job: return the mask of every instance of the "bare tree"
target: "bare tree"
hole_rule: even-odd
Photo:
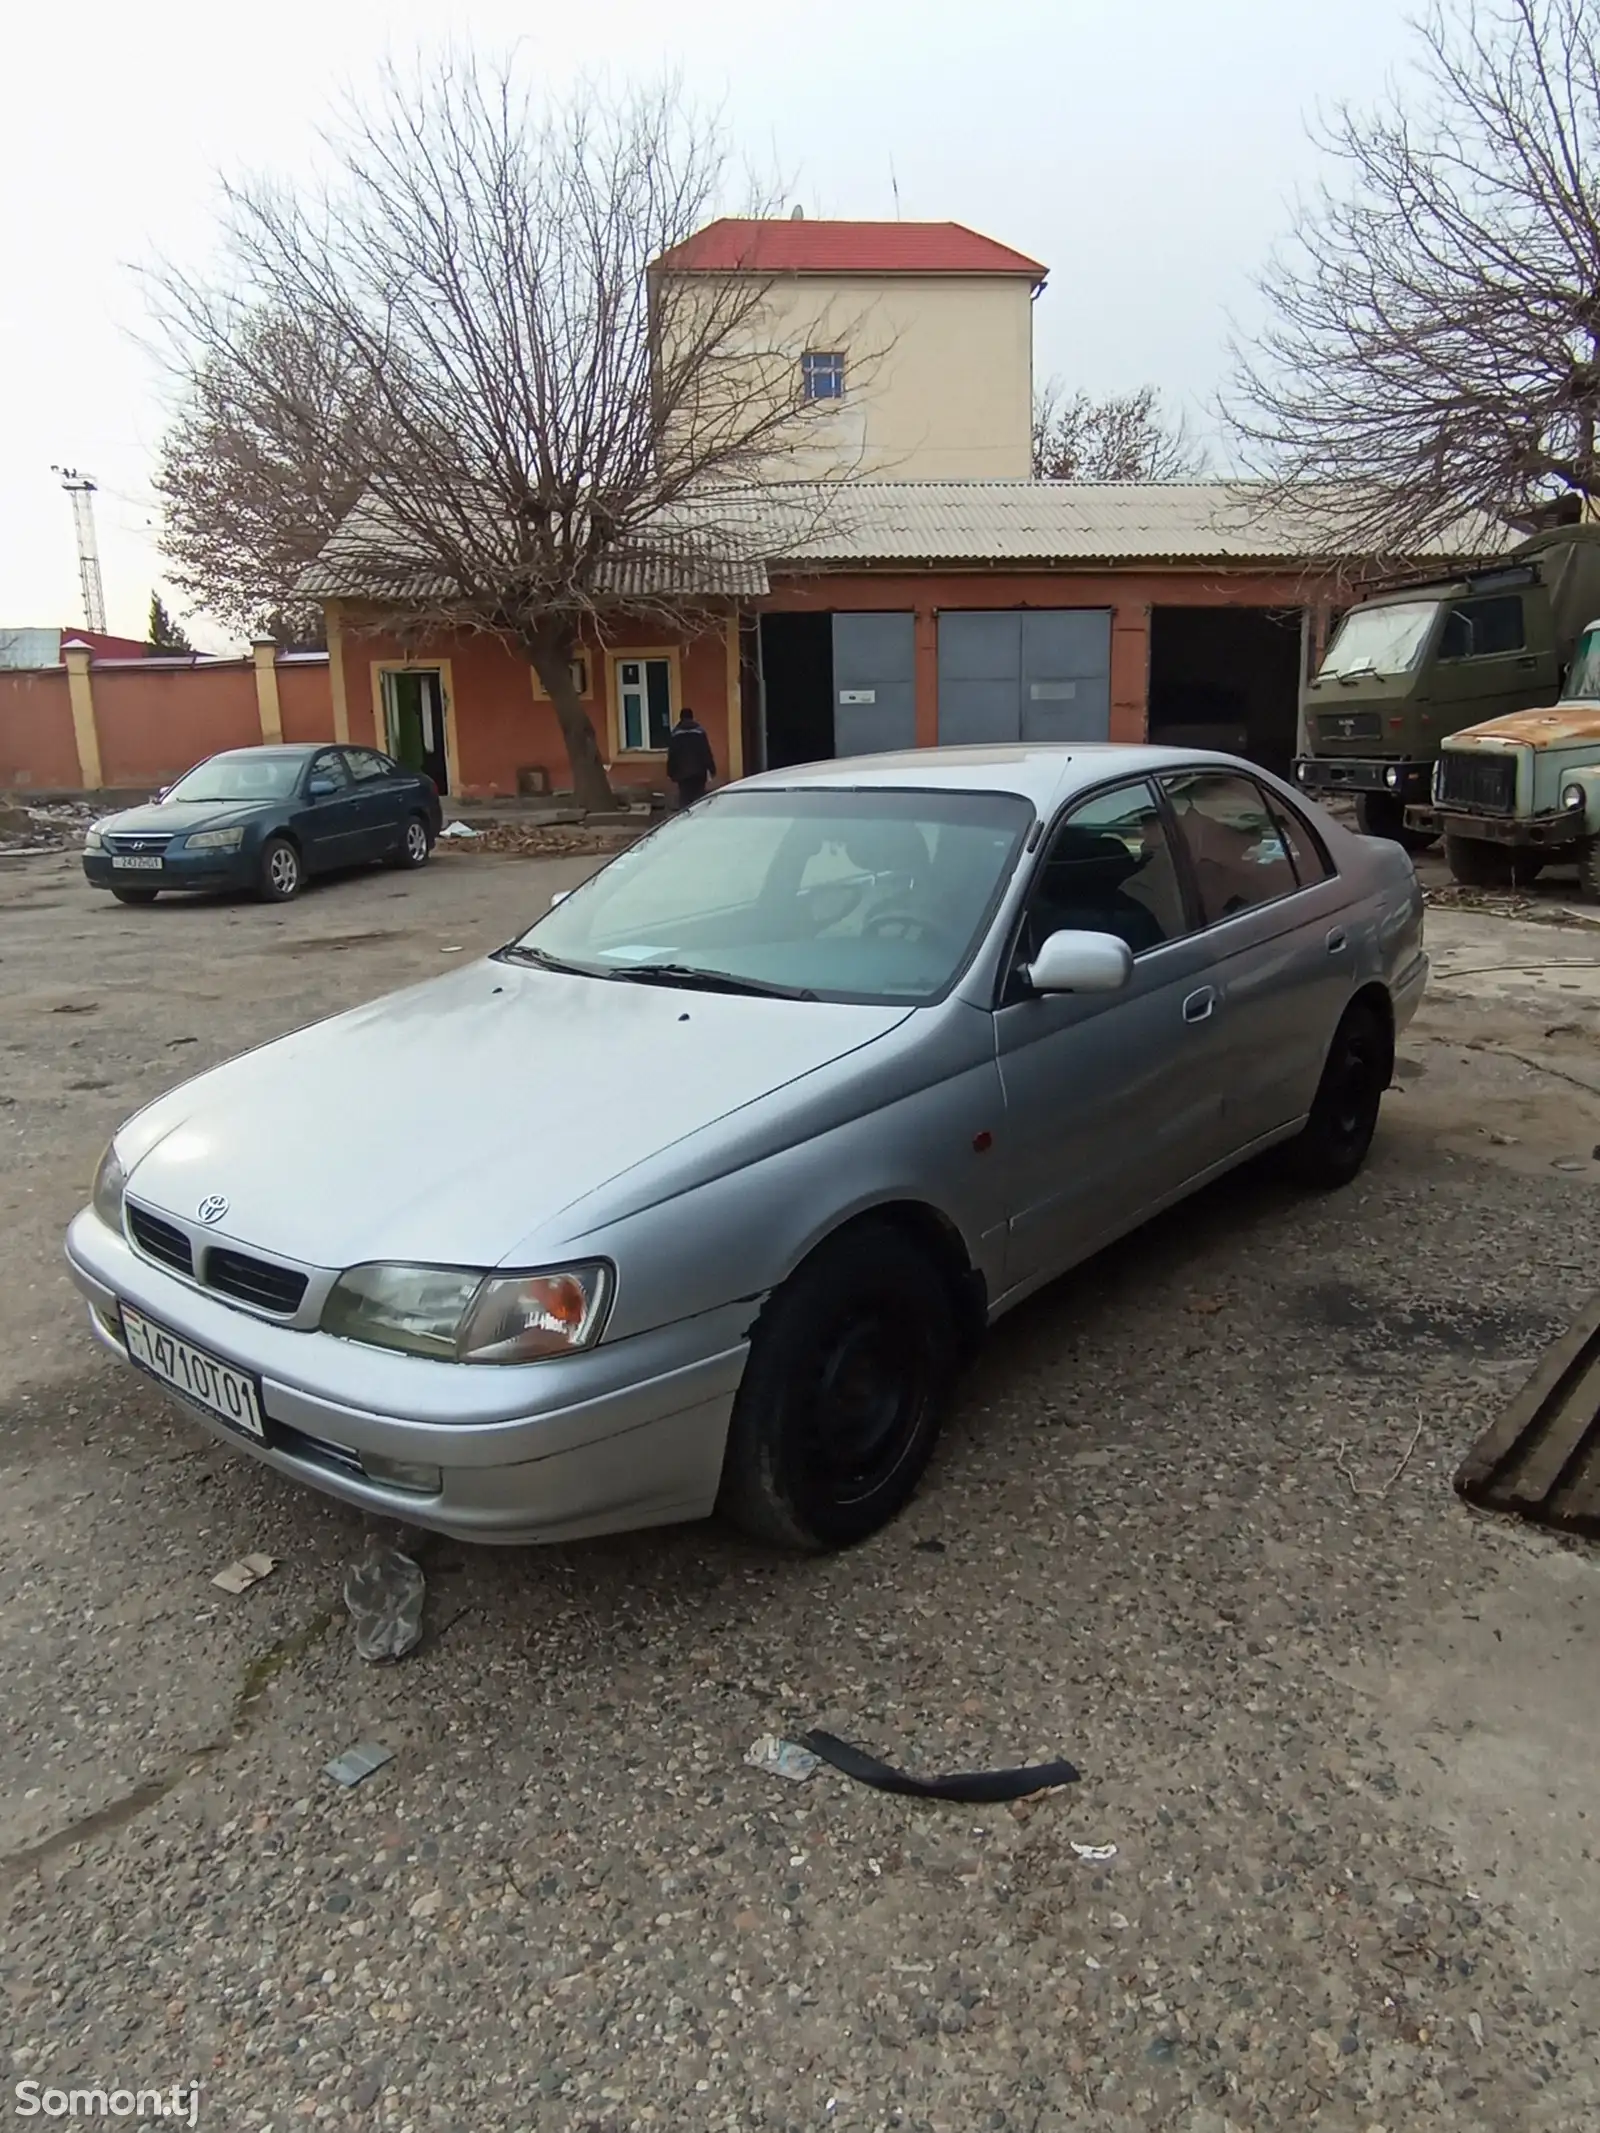
[[[1033,419],[1033,468],[1036,479],[1072,482],[1152,482],[1190,478],[1204,471],[1204,455],[1189,437],[1183,418],[1168,424],[1154,386],[1097,400],[1081,390],[1068,395],[1059,380],[1051,379],[1036,396]]]
[[[366,453],[378,410],[357,358],[330,333],[325,321],[270,303],[228,309],[225,344],[215,337],[222,313],[206,317],[204,331],[180,333],[181,393],[179,412],[165,436],[155,486],[163,502],[163,545],[176,584],[219,623],[245,637],[270,635],[287,643],[319,645],[324,641],[321,607],[296,593],[301,577],[368,485]]]
[[[1345,173],[1302,211],[1291,241],[1262,278],[1270,319],[1255,346],[1239,350],[1230,410],[1250,470],[1273,479],[1284,503],[1341,485],[1349,544],[1374,553],[1408,553],[1479,512],[1500,523],[1535,524],[1600,493],[1595,420],[1600,403],[1600,7],[1597,0],[1450,0],[1419,20],[1416,80],[1373,116],[1340,109],[1325,139]]]
[[[814,429],[819,410],[804,403],[797,346],[775,331],[762,275],[656,270],[706,220],[722,190],[725,153],[717,130],[696,121],[671,88],[607,98],[585,89],[563,104],[535,105],[512,70],[460,59],[381,82],[370,109],[351,108],[330,144],[332,177],[313,195],[254,181],[229,187],[221,284],[168,267],[158,275],[158,307],[195,383],[248,402],[269,388],[273,438],[287,438],[325,527],[356,491],[361,498],[299,590],[384,601],[408,629],[494,631],[527,656],[558,714],[581,804],[603,806],[611,794],[598,742],[571,672],[582,628],[628,614],[691,626],[713,596],[755,589],[768,534],[748,488]],[[339,390],[321,394],[324,368],[305,386],[260,338],[262,320],[293,320],[295,336],[337,370]],[[274,503],[265,512],[286,544],[292,532]]]

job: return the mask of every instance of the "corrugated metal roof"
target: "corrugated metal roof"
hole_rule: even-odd
[[[1042,264],[959,223],[720,218],[661,255],[653,264],[673,272],[711,272],[966,275],[1015,275],[1042,283],[1048,271]]]
[[[797,483],[710,492],[674,507],[657,543],[609,558],[594,590],[617,600],[665,598],[758,598],[769,590],[769,569],[901,563],[952,567],[1007,562],[1040,566],[1199,563],[1299,566],[1359,554],[1341,530],[1337,496],[1283,507],[1260,487],[1233,483],[1101,484],[953,480],[917,482]],[[311,598],[365,598],[401,604],[449,600],[455,589],[433,566],[407,564],[404,539],[384,532],[380,515],[364,504],[347,518],[297,588]],[[1496,555],[1516,537],[1501,525],[1476,518],[1401,559],[1419,564]]]
[[[1074,484],[1028,481],[850,482],[820,502],[816,491],[771,491],[763,507],[768,560],[863,563],[897,561],[940,563],[1023,561],[1048,563],[1271,562],[1331,559],[1351,552],[1336,497],[1281,507],[1258,485],[1227,483]],[[1418,560],[1495,554],[1507,544],[1507,530],[1486,521],[1463,522],[1457,533],[1412,551]],[[784,528],[789,519],[805,522],[790,549]]]

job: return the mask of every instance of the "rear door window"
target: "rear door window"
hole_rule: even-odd
[[[1199,892],[1204,921],[1208,926],[1294,893],[1300,885],[1284,828],[1273,814],[1261,789],[1245,775],[1198,769],[1170,775],[1162,779]]]

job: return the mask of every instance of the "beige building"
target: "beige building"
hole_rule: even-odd
[[[748,345],[750,390],[774,402],[795,399],[797,418],[764,471],[779,477],[842,473],[899,480],[1027,479],[1031,471],[1032,304],[1046,272],[1036,261],[958,224],[792,220],[718,220],[657,261],[652,273],[676,301],[662,304],[663,317],[693,318],[696,285],[721,292],[747,283],[754,299],[739,332]]]

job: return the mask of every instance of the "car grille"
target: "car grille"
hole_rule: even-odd
[[[152,834],[106,834],[103,840],[106,847],[115,853],[156,855],[163,853],[172,840],[172,833]]]
[[[1363,740],[1375,740],[1381,737],[1381,720],[1378,712],[1353,712],[1349,713],[1332,713],[1319,716],[1316,723],[1319,740],[1337,742]]]
[[[126,1207],[128,1229],[137,1248],[148,1257],[186,1276],[193,1276],[193,1252],[189,1238],[175,1225],[130,1202]]]
[[[1439,804],[1480,812],[1510,815],[1515,810],[1517,759],[1512,755],[1493,755],[1471,751],[1444,750],[1440,756],[1436,793]]]
[[[264,1310],[292,1316],[304,1298],[308,1278],[301,1272],[215,1245],[205,1251],[203,1278],[205,1285],[237,1300]]]

